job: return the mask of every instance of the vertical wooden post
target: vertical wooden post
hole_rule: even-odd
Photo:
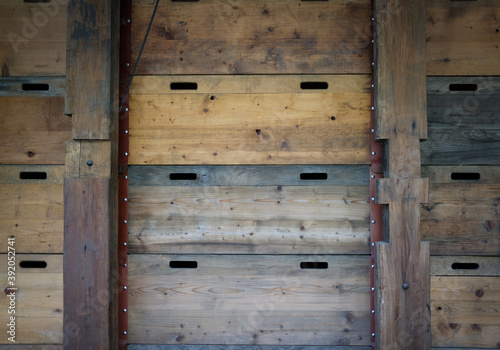
[[[385,140],[385,161],[384,178],[377,180],[375,198],[377,203],[388,204],[385,226],[386,242],[375,243],[375,290],[377,319],[375,337],[377,348],[382,350],[421,349],[430,349],[430,299],[429,244],[420,241],[420,203],[428,201],[428,181],[420,177],[420,140],[426,138],[425,37],[425,0],[375,0],[375,84],[376,136],[378,140]]]
[[[118,62],[119,0],[68,0],[66,113],[72,116],[74,141],[67,144],[66,157],[66,177],[64,185],[65,218],[64,237],[64,349],[118,349],[117,268],[117,158],[118,94]]]

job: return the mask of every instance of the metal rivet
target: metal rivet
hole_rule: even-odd
[[[371,42],[374,43],[374,40],[372,38]]]
[[[376,220],[373,220],[371,221],[373,225],[374,224],[376,223]]]
[[[374,269],[375,265],[371,265],[371,268]]]
[[[125,64],[127,68],[128,66],[129,68],[130,64],[128,62]]]
[[[376,244],[373,242],[370,244],[373,246]]]
[[[372,196],[371,201],[375,201],[375,198],[373,197]]]
[[[375,177],[375,175],[371,175],[371,178],[374,179]]]
[[[371,87],[374,88],[374,84],[372,84]]]
[[[128,134],[128,130],[123,131],[126,133],[124,134]]]
[[[123,286],[123,290],[127,290],[127,286]]]
[[[125,331],[124,330],[123,335],[127,335],[127,332]]]
[[[125,242],[124,241],[123,246],[127,246],[127,243]]]
[[[93,161],[92,160],[88,160],[86,163],[88,167],[89,165],[89,167],[93,165]]]
[[[374,152],[371,152],[372,155],[376,155],[376,152],[372,151]]]
[[[407,290],[409,288],[409,284],[405,282],[405,283],[402,284],[402,286],[403,290]]]
[[[373,334],[370,336],[375,337],[375,333],[371,333]]]
[[[128,176],[126,175],[125,174],[124,179],[128,179]]]
[[[374,314],[375,314],[375,310],[371,310],[371,313]]]
[[[129,111],[129,108],[127,107],[125,107],[125,111]]]
[[[128,152],[125,152],[124,155],[127,156],[128,156]]]
[[[126,198],[124,198],[123,201],[126,202],[129,200]]]
[[[375,130],[373,129],[371,129],[371,131],[373,134]]]
[[[375,107],[372,106],[371,109],[374,110],[375,110]]]
[[[123,264],[123,267],[127,267],[127,264]]]
[[[375,288],[373,287],[370,289],[373,291],[375,291]]]
[[[129,23],[132,21],[129,19],[126,20],[128,24]],[[373,19],[372,18],[372,20],[373,20]]]
[[[123,220],[123,223],[126,224],[127,224],[127,220]]]
[[[374,62],[372,62],[372,66],[374,66]]]
[[[127,309],[123,309],[123,312],[127,312]]]
[[[372,17],[372,21],[374,21],[374,17]]]

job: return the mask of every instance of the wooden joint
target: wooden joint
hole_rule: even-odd
[[[428,203],[428,178],[383,178],[381,179],[376,179],[375,184],[375,202],[378,204],[388,204],[404,200],[413,200],[418,201],[418,203]]]
[[[79,140],[79,141],[66,142],[66,178],[111,178],[111,141],[93,141]]]

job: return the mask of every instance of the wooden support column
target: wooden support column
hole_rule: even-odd
[[[420,203],[428,201],[428,181],[420,177],[420,140],[426,138],[426,125],[425,4],[425,0],[375,0],[375,84],[376,140],[385,140],[384,149],[384,178],[376,181],[375,199],[377,203],[388,204],[384,225],[384,242],[375,243],[375,267],[376,327],[375,338],[377,349],[383,350],[420,349],[430,349],[430,301],[429,244],[420,241]]]
[[[117,250],[117,200],[118,82],[118,64],[119,0],[68,0],[66,113],[73,117],[73,141],[66,145],[66,178],[64,184],[65,221],[64,232],[64,349],[118,349],[118,315],[117,298],[118,288],[117,271],[118,267]]]

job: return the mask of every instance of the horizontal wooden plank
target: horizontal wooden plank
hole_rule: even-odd
[[[268,165],[264,166],[253,165],[255,166],[129,166],[129,186],[280,186],[344,186],[369,185],[369,167],[364,165],[307,165],[285,166]]]
[[[426,41],[427,75],[500,75],[500,67],[497,63],[500,59],[499,40],[499,32],[500,4],[496,1],[439,1],[427,0],[426,7]]]
[[[431,254],[436,255],[500,255],[500,218],[498,208],[499,203],[498,194],[500,190],[500,167],[478,166],[428,166],[422,168],[422,177],[429,177],[429,202],[422,205],[421,216],[421,232],[423,239],[431,242]]]
[[[66,79],[63,77],[0,77],[0,97],[55,97],[59,96],[63,97],[65,94]]]
[[[369,253],[369,186],[284,186],[273,186],[130,186],[129,191],[129,252],[237,253],[302,254],[306,253],[325,254],[365,254]]]
[[[440,276],[431,278],[431,296],[432,324],[431,328],[433,346],[448,347],[497,348],[500,340],[499,336],[500,322],[499,312],[500,308],[500,277],[482,277],[456,276],[450,277]]]
[[[2,111],[0,115],[0,164],[64,164],[65,149],[64,142],[71,140],[72,119],[64,115],[64,98],[60,97],[43,98],[39,97],[10,97],[8,98],[0,98],[0,107]]]
[[[18,345],[12,344],[0,344],[0,350],[18,350],[23,349],[36,350],[63,350],[63,346],[62,344],[56,345],[50,345],[28,344]]]
[[[339,84],[345,85],[340,90],[347,89],[351,92],[330,92],[317,89],[315,93],[296,93],[296,87],[292,86],[289,93],[270,94],[264,93],[246,93],[245,83],[236,84],[233,93],[219,93],[217,87],[210,93],[187,91],[166,96],[170,86],[153,94],[138,94],[130,96],[130,147],[129,164],[189,165],[203,164],[369,164],[369,136],[370,95],[364,88],[360,90],[357,82],[351,85],[345,77],[340,77]],[[268,76],[274,84],[290,86],[288,76]],[[360,77],[353,77],[353,81],[358,82]],[[232,76],[231,80],[240,79]],[[320,81],[324,78],[318,75]]]
[[[473,164],[482,165],[486,164],[493,165],[500,165],[500,79],[489,77],[453,77],[427,78],[428,85],[427,89],[428,117],[428,139],[421,143],[422,164],[429,165],[460,165]]]
[[[493,276],[500,277],[500,257],[489,257],[467,256],[432,256],[430,262],[431,266],[431,276]]]
[[[63,258],[62,254],[58,255],[15,254],[15,286],[8,285],[7,272],[8,261],[7,254],[1,254],[0,269],[2,276],[2,290],[9,295],[11,291],[7,289],[11,287],[18,288],[15,291],[16,343],[27,344],[39,343],[44,344],[62,344],[63,336],[63,271],[62,266]],[[8,324],[10,320],[7,311],[11,304],[10,297],[0,298],[0,307],[6,311],[0,317],[1,324]],[[3,332],[0,338],[0,343],[9,344],[7,332]],[[17,248],[18,238],[13,248]],[[2,250],[7,253],[7,249]]]
[[[132,344],[128,346],[128,350],[241,350],[312,350],[331,350],[332,346],[284,346],[280,345],[276,346],[270,345],[161,345],[139,344]],[[370,350],[372,347],[362,346],[335,346],[335,350]]]
[[[370,73],[369,39],[370,31],[370,4],[369,0],[316,2],[305,3],[298,0],[288,1],[281,0],[269,2],[261,0],[251,1],[237,0],[227,4],[210,0],[201,2],[161,2],[138,69],[138,74],[229,74],[283,74],[308,73],[318,74],[337,73]],[[153,10],[153,3],[146,0],[133,1],[132,14],[132,61],[135,61]]]
[[[311,345],[330,345],[335,344],[370,345],[369,256],[250,256],[246,255],[230,256],[198,255],[142,255],[130,254],[129,259],[129,342],[143,344],[245,344],[290,345],[304,343]],[[169,267],[172,261],[197,261],[197,268],[191,269]],[[320,262],[329,264],[326,269],[301,269],[301,262]]]
[[[64,226],[63,215],[63,190],[64,166],[0,166],[0,196],[3,200],[0,204],[0,251],[7,251],[7,238],[13,236],[17,239],[16,250],[19,253],[63,253],[63,230]],[[28,177],[46,174],[47,179],[20,179],[22,173]]]
[[[64,76],[66,72],[66,0],[58,0],[47,2],[5,0],[0,5],[0,46],[0,64],[2,72],[1,76]]]

